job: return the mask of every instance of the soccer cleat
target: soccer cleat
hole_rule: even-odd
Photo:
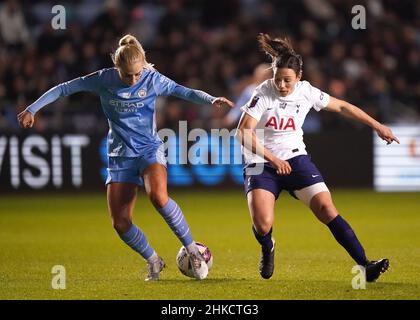
[[[272,249],[270,251],[262,247],[262,254],[259,267],[259,271],[261,276],[265,279],[270,279],[274,271],[274,261],[275,245],[275,241],[276,240],[272,239],[273,245]]]
[[[365,266],[366,280],[368,282],[374,282],[378,279],[380,275],[388,270],[389,266],[389,260],[387,259],[381,259],[377,261],[371,261]]]
[[[162,258],[160,257],[157,258],[159,259],[155,262],[149,263],[150,262],[147,263],[148,273],[147,278],[146,276],[145,281],[154,281],[159,279],[159,275],[162,270],[164,269],[165,265],[165,264]]]
[[[190,253],[189,255],[189,259],[193,274],[196,279],[201,280],[206,278],[208,274],[208,267],[203,256],[202,256],[200,252],[196,252],[198,253]]]

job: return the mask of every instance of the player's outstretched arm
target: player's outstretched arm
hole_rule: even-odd
[[[33,103],[29,106],[22,112],[17,115],[17,117],[19,124],[22,128],[29,128],[33,126],[34,122],[34,116],[36,112],[37,112],[45,106],[55,101],[61,97],[70,95],[77,92],[86,91],[94,92],[98,91],[100,84],[98,78],[100,71],[98,71],[88,75],[74,79],[70,81],[62,83],[50,89],[46,92]]]
[[[355,120],[365,124],[369,126],[376,131],[379,137],[387,142],[387,144],[391,144],[395,140],[398,144],[400,143],[397,137],[395,137],[391,130],[391,129],[377,121],[359,108],[343,100],[338,99],[330,96],[330,101],[326,107],[325,110],[333,112],[337,112],[342,114],[347,117]]]
[[[172,90],[171,95],[175,96],[182,99],[198,104],[211,104],[219,109],[222,106],[234,107],[234,103],[228,99],[224,97],[214,97],[205,92],[201,90],[192,89],[178,84],[174,83],[175,85]]]
[[[278,158],[262,145],[259,142],[257,138],[254,130],[258,121],[245,112],[242,115],[235,135],[241,144],[243,146],[249,150],[253,153],[258,155],[268,161],[273,165],[276,170],[277,174],[282,175],[286,175],[290,174],[292,170],[290,164],[286,161],[282,160]]]

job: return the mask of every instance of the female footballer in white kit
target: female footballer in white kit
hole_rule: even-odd
[[[273,78],[266,81],[256,88],[250,101],[242,107],[243,113],[238,125],[237,136],[243,146],[245,163],[244,178],[244,187],[253,224],[252,228],[255,236],[262,247],[262,255],[260,263],[260,275],[267,280],[272,276],[274,269],[274,252],[275,242],[272,236],[275,201],[283,189],[306,204],[320,221],[328,226],[336,240],[342,245],[357,264],[365,267],[366,281],[373,282],[388,269],[389,263],[388,259],[381,259],[377,261],[369,261],[366,257],[364,250],[351,227],[337,211],[322,176],[307,154],[303,140],[302,126],[308,112],[313,108],[317,111],[323,110],[340,113],[349,118],[354,119],[369,126],[377,132],[378,136],[389,144],[394,141],[399,142],[390,129],[377,121],[355,106],[345,101],[337,99],[314,87],[307,81],[301,81],[303,62],[301,56],[294,51],[288,39],[272,39],[268,34],[260,34],[258,40],[261,47],[272,58]],[[258,129],[264,133],[262,137],[257,134]]]

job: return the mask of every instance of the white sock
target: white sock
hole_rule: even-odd
[[[198,253],[199,251],[198,247],[195,242],[196,241],[192,241],[192,243],[186,246],[186,249],[188,253]]]
[[[154,251],[153,253],[147,260],[148,263],[153,263],[157,262],[159,257],[158,256],[156,252]]]

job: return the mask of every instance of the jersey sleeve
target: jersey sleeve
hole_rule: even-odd
[[[62,83],[50,89],[46,92],[32,104],[26,108],[26,112],[27,111],[33,114],[37,112],[42,108],[47,105],[55,101],[59,98],[64,96],[68,96],[74,93],[79,92],[85,91],[90,92],[99,92],[100,88],[100,80],[101,70],[92,73],[88,75],[74,79],[70,81]]]
[[[256,90],[255,89],[252,96],[249,100],[245,105],[241,107],[241,110],[257,120],[258,121],[260,120],[264,112],[266,111],[267,107],[266,102],[266,98],[262,95],[260,91]]]
[[[313,86],[308,82],[306,82],[307,86],[306,87],[306,94],[312,106],[316,111],[320,111],[321,110],[327,106],[330,100],[330,95]]]
[[[154,71],[153,76],[153,86],[157,96],[168,96],[172,94],[176,86],[176,82],[163,75],[156,71]]]
[[[211,104],[216,98],[210,95],[203,91],[193,89],[180,85],[174,81],[163,75],[157,72],[156,72],[154,80],[154,86],[157,96],[169,96],[171,95],[194,103],[199,104]]]

